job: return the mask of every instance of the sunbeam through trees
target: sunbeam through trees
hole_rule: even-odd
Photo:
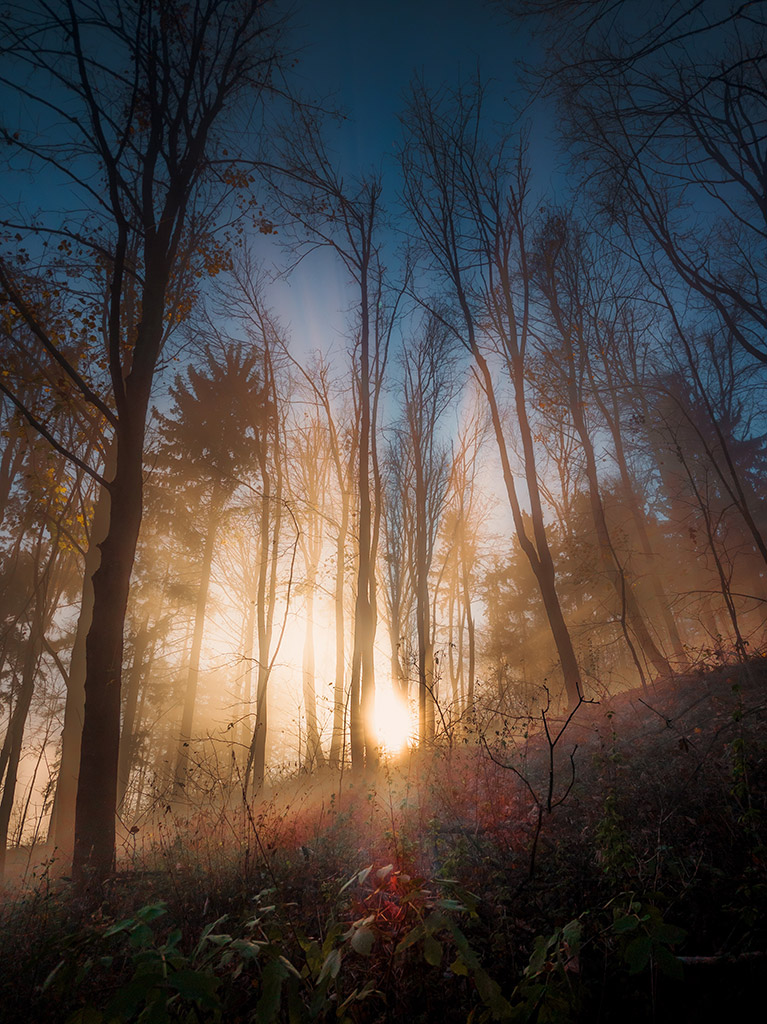
[[[482,5],[330,5],[324,17],[302,0],[11,0],[0,52],[0,868],[9,895],[1,946],[23,981],[6,999],[11,1020],[113,1021],[720,1020],[727,987],[755,992],[767,952],[767,791],[764,688],[767,651],[767,311],[764,289],[767,225],[767,1],[491,0]],[[42,915],[38,940],[25,914]]]

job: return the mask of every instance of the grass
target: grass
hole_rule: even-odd
[[[166,813],[129,839],[118,874],[86,900],[43,863],[22,887],[7,894],[0,919],[3,1021],[18,1021],[312,1021],[718,1021],[749,994],[761,999],[767,951],[767,765],[765,739],[767,661],[758,660],[578,708],[570,722],[552,715],[527,723],[499,718],[486,745],[468,733],[447,746],[383,765],[374,777],[343,782],[331,777],[293,781],[262,806],[212,809],[183,822]]]

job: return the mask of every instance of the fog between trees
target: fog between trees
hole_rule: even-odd
[[[0,456],[0,683],[4,714],[0,847],[47,841],[80,877],[110,871],[117,848],[165,806],[187,815],[203,805],[255,800],[290,773],[369,771],[403,744],[468,743],[550,697],[564,706],[763,650],[767,572],[764,251],[767,228],[765,64],[760,5],[692,4],[673,33],[653,7],[634,38],[570,5],[583,47],[568,50],[546,21],[546,3],[529,3],[552,45],[543,81],[558,106],[568,183],[554,196],[543,191],[549,170],[531,164],[524,119],[499,127],[489,83],[414,83],[403,106],[397,165],[356,175],[333,156],[334,119],[291,93],[289,28],[277,3],[136,3],[12,6],[6,89],[17,91],[19,113],[3,119],[4,171],[22,199],[4,209],[0,270],[2,445]],[[301,260],[336,261],[345,278],[343,340],[332,334],[318,350],[290,332],[275,275],[296,275]],[[66,186],[66,206],[25,178],[28,169]]]

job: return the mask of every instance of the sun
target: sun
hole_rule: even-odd
[[[376,687],[374,728],[379,746],[390,753],[397,753],[406,746],[413,732],[411,717],[406,703],[395,693],[391,687],[385,685]]]

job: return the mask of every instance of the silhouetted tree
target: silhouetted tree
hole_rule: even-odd
[[[350,739],[353,766],[358,770],[377,761],[376,743],[372,724],[375,690],[374,644],[377,621],[375,564],[380,522],[380,489],[377,454],[377,426],[378,404],[391,334],[397,310],[397,300],[391,297],[381,256],[382,209],[380,176],[369,175],[347,184],[328,153],[320,124],[313,117],[301,116],[285,128],[279,145],[280,165],[269,170],[269,180],[275,204],[292,222],[292,235],[298,248],[304,251],[320,246],[330,248],[342,262],[355,293],[353,316],[354,385],[359,427],[356,445],[358,497],[357,573],[350,703]]]
[[[555,566],[549,549],[537,473],[534,433],[526,396],[526,372],[530,353],[531,279],[528,265],[531,206],[529,172],[522,143],[513,151],[503,137],[492,145],[483,137],[482,88],[437,98],[417,84],[403,118],[405,137],[401,150],[407,208],[421,238],[425,257],[448,291],[448,301],[455,315],[443,319],[470,353],[490,409],[492,425],[501,462],[503,479],[517,535],[531,564],[544,601],[561,664],[568,702],[575,704],[580,698],[580,676],[575,653],[557,592]],[[502,409],[501,380],[510,385],[514,414],[522,445],[522,474],[531,508],[531,519],[525,522]]]
[[[37,111],[26,124],[2,124],[3,140],[41,173],[58,175],[73,195],[72,209],[44,220],[13,212],[3,214],[6,237],[0,268],[1,295],[34,340],[40,359],[51,364],[97,418],[103,417],[113,435],[115,471],[107,480],[103,467],[85,467],[111,495],[110,518],[93,581],[94,605],[87,641],[86,696],[77,804],[74,866],[77,877],[107,874],[113,862],[123,633],[131,573],[142,512],[142,472],[146,416],[159,359],[166,337],[194,300],[193,276],[221,263],[213,235],[231,161],[221,155],[223,117],[247,96],[249,107],[268,90],[276,58],[274,6],[255,0],[232,3],[210,0],[191,6],[171,0],[160,7],[148,0],[100,4],[78,0],[55,6],[41,1],[16,5],[5,20],[6,56],[14,65],[5,83],[25,97],[18,109]],[[36,248],[41,236],[70,251],[70,267],[55,273],[57,286],[85,295],[86,318],[93,327],[85,353],[103,362],[108,383],[94,382],[84,359],[75,359],[58,322],[52,321],[8,243],[9,230]],[[39,118],[56,123],[41,141],[35,134]],[[128,289],[135,289],[136,302],[125,303]]]

